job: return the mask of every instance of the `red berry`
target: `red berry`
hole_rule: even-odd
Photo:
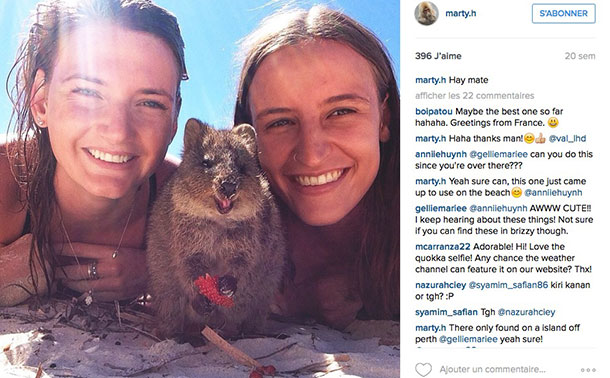
[[[230,307],[234,305],[234,302],[232,298],[223,295],[219,293],[218,286],[218,277],[216,276],[213,277],[206,273],[205,279],[203,276],[199,276],[193,283],[198,287],[200,293],[209,299],[213,303],[217,304],[224,307]]]
[[[276,368],[272,365],[262,366],[262,370],[265,376],[266,375],[275,376],[276,372]]]
[[[256,370],[254,370],[250,373],[249,378],[263,378],[263,375],[259,372]]]

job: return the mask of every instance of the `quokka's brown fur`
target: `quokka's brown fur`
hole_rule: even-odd
[[[218,329],[228,337],[259,330],[266,318],[271,300],[280,283],[285,261],[285,243],[279,213],[257,159],[256,137],[253,127],[243,124],[230,130],[216,130],[195,119],[189,119],[185,129],[183,160],[175,173],[161,192],[153,207],[147,234],[147,262],[150,278],[149,287],[157,317],[157,335],[164,338],[198,332],[206,325]],[[228,308],[213,304],[198,292],[192,281],[206,273],[219,277],[225,292],[233,292],[234,306]]]

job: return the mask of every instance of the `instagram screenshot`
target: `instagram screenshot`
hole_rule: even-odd
[[[608,377],[605,316],[608,284],[606,239],[608,222],[606,125],[607,75],[608,29],[604,19],[605,3],[539,3],[528,1],[460,1],[402,2],[403,135],[406,140],[402,158],[404,176],[402,267],[404,310],[402,318],[403,342],[403,375],[417,377],[531,377]]]

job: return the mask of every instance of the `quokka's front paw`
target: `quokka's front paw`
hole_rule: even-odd
[[[205,315],[210,313],[213,309],[213,305],[210,300],[206,297],[202,295],[197,295],[192,304],[192,306],[195,311],[201,315]]]
[[[237,282],[236,278],[230,275],[226,275],[218,278],[218,290],[221,294],[225,296],[232,297],[235,293],[237,289]]]

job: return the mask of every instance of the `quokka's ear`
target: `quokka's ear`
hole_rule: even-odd
[[[242,138],[251,152],[256,153],[257,149],[256,140],[256,132],[254,128],[249,124],[243,123],[232,128],[232,132],[236,134]]]
[[[184,136],[184,151],[189,151],[202,145],[203,137],[209,132],[210,126],[194,118],[190,118],[186,124]]]

